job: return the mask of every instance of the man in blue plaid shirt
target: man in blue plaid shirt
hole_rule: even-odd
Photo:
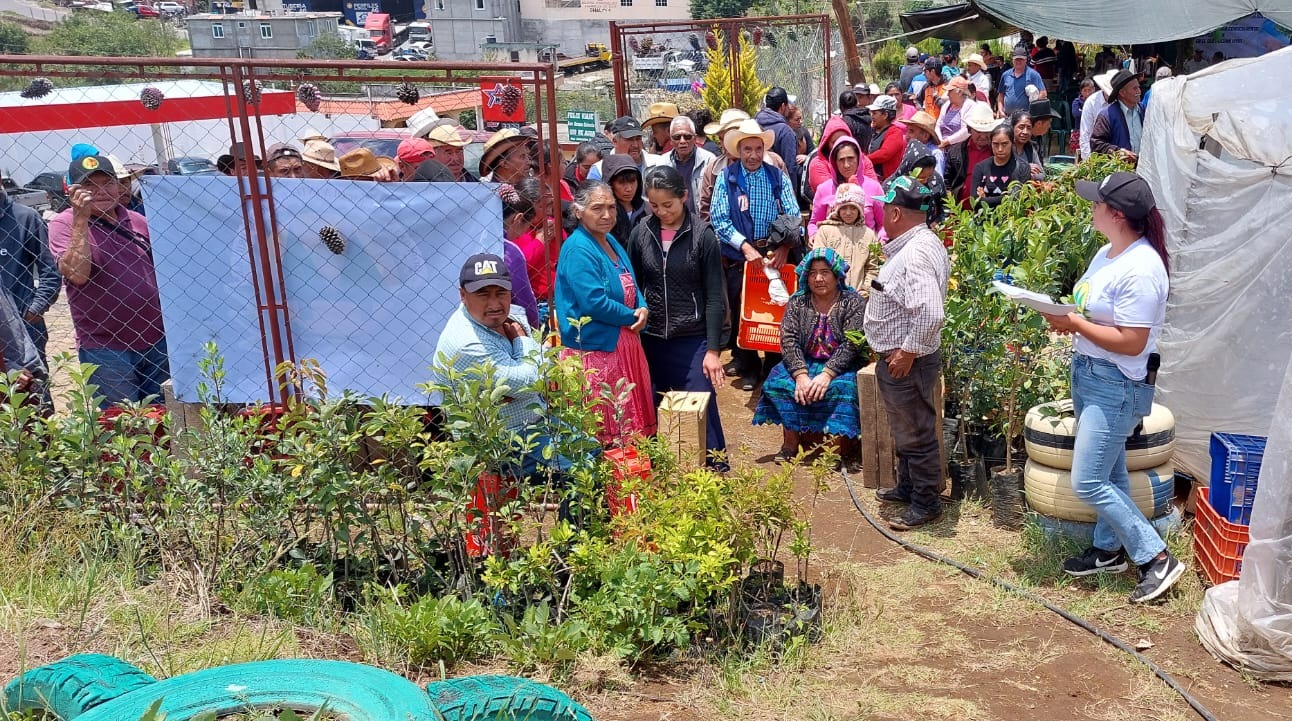
[[[771,250],[768,238],[770,225],[781,215],[799,212],[791,178],[764,161],[765,150],[773,140],[773,131],[763,131],[756,120],[751,119],[728,131],[723,139],[726,152],[739,161],[727,165],[715,182],[711,206],[711,223],[722,246],[729,305],[732,312],[732,362],[726,369],[727,375],[741,378],[735,385],[744,390],[753,390],[761,379],[779,360],[779,354],[768,354],[759,367],[758,352],[736,347],[741,306],[741,295],[746,263],[768,264],[778,269],[786,263],[790,249],[786,244]]]

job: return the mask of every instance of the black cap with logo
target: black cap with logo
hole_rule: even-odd
[[[935,196],[929,187],[908,175],[899,175],[889,180],[885,188],[885,194],[873,198],[887,205],[891,205],[915,211],[928,211],[935,201]]]
[[[116,168],[113,162],[108,157],[97,155],[93,155],[80,158],[72,162],[69,167],[68,178],[68,184],[73,185],[80,184],[90,175],[96,172],[102,172],[114,178],[116,177]]]
[[[1135,173],[1120,171],[1113,173],[1100,182],[1088,181],[1076,181],[1076,191],[1079,196],[1089,201],[1106,203],[1110,207],[1121,212],[1131,219],[1141,219],[1147,216],[1155,206],[1155,200],[1148,182]]]
[[[618,135],[627,138],[642,137],[642,130],[640,122],[635,118],[631,116],[624,116],[614,120],[610,125],[609,129],[612,135]]]
[[[509,291],[512,287],[509,272],[502,258],[493,254],[476,254],[467,259],[460,271],[460,287],[468,292],[474,292],[489,286],[497,286]]]

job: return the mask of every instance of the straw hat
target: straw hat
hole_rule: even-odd
[[[895,121],[907,127],[917,127],[924,130],[930,134],[933,138],[937,138],[936,125],[936,119],[927,112],[920,110],[913,114],[909,119]]]
[[[678,107],[675,103],[667,102],[657,102],[651,104],[648,109],[648,118],[641,123],[641,127],[645,129],[662,122],[670,122],[679,115],[679,111]]]
[[[750,118],[748,113],[739,109],[727,109],[722,111],[718,121],[706,124],[702,131],[707,135],[719,135],[724,131],[733,128],[741,122]]]
[[[335,149],[330,143],[325,140],[312,139],[305,142],[301,155],[303,161],[307,162],[332,171],[340,171],[340,166],[337,160]]]
[[[387,157],[377,157],[369,148],[358,148],[340,156],[337,160],[342,178],[371,177],[384,170],[398,170],[398,165],[395,160]]]
[[[972,130],[983,132],[991,132],[1002,123],[1003,119],[997,119],[987,103],[977,103],[964,115],[964,123]]]
[[[455,127],[446,125],[442,125],[432,129],[429,133],[426,138],[433,146],[449,146],[461,148],[469,144],[468,140],[462,137]]]
[[[496,164],[505,154],[508,150],[532,140],[532,138],[522,135],[519,130],[512,128],[505,128],[495,133],[484,144],[478,167],[481,177],[486,176],[492,173]]]
[[[739,143],[745,139],[752,138],[758,138],[762,140],[765,149],[770,149],[774,139],[774,133],[770,130],[763,131],[755,119],[746,119],[730,129],[723,139],[724,148],[730,156],[737,156]]]
[[[326,141],[329,139],[319,131],[313,128],[307,128],[299,139],[303,143],[307,143],[311,141]]]
[[[985,70],[986,66],[983,56],[978,53],[972,53],[966,61],[966,68],[970,65],[978,65],[981,70]]]

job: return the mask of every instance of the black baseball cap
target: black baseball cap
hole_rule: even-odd
[[[1113,173],[1098,183],[1094,181],[1076,181],[1076,193],[1082,198],[1094,202],[1102,202],[1121,212],[1131,219],[1143,219],[1155,208],[1155,200],[1149,185],[1141,176],[1131,172],[1118,171]]]
[[[609,129],[612,135],[619,135],[627,138],[642,137],[642,130],[640,122],[635,118],[631,116],[624,116],[614,120],[610,125]]]
[[[87,177],[96,172],[103,172],[113,178],[117,177],[115,164],[109,158],[99,155],[92,155],[77,159],[70,164],[68,174],[68,184],[73,185],[82,183]]]
[[[943,67],[943,61],[936,57],[930,57],[924,61],[924,68],[926,72],[931,71],[940,73]]]
[[[460,272],[460,287],[468,292],[473,292],[489,286],[497,286],[509,291],[512,287],[509,272],[502,258],[494,254],[476,254],[467,259]]]
[[[934,192],[924,184],[908,175],[900,175],[889,180],[885,187],[885,195],[872,197],[887,205],[891,205],[917,211],[928,211],[935,200]]]

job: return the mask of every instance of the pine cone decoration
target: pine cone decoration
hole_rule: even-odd
[[[718,41],[716,33],[712,30],[710,30],[705,32],[705,43],[710,50],[718,50]]]
[[[752,37],[752,41],[755,46],[761,45],[763,38],[764,30],[760,27],[756,27],[752,31],[751,35]]]
[[[519,109],[523,94],[519,87],[512,85],[507,85],[501,91],[499,96],[502,110],[508,115],[512,115]]]
[[[312,112],[317,112],[321,106],[321,95],[317,86],[311,83],[303,83],[297,87],[296,95],[298,100]]]
[[[42,98],[50,94],[54,89],[54,84],[47,78],[42,77],[32,80],[20,94],[22,98],[33,99],[37,99]]]
[[[164,94],[159,88],[149,86],[143,89],[140,94],[140,102],[147,110],[154,111],[159,109],[164,99]]]
[[[416,104],[420,98],[420,94],[416,86],[408,82],[402,82],[396,89],[396,95],[399,100],[410,105]]]
[[[319,232],[319,236],[324,245],[333,253],[339,255],[343,253],[345,249],[345,242],[339,230],[331,226],[324,226]]]
[[[253,80],[244,81],[243,88],[243,96],[247,104],[256,105],[260,103],[262,91],[262,87],[259,81]]]

